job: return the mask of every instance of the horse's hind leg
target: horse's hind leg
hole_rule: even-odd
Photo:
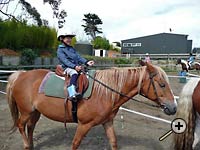
[[[40,114],[37,110],[35,111],[31,114],[31,118],[28,120],[27,125],[28,137],[29,149],[33,149],[34,148],[33,141],[33,132],[35,128],[35,126],[40,117]]]
[[[77,150],[77,149],[79,146],[81,142],[81,141],[83,138],[91,128],[92,126],[89,124],[78,124],[78,126],[73,140],[72,145],[72,150]]]
[[[113,125],[113,120],[112,120],[110,121],[109,121],[103,124],[103,126],[106,132],[106,134],[109,140],[110,144],[112,148],[112,150],[117,150],[117,142],[115,133]]]
[[[24,149],[29,149],[29,145],[27,136],[25,130],[27,121],[29,120],[30,116],[30,114],[21,114],[20,118],[18,120],[18,124],[17,125],[23,139],[24,147]]]

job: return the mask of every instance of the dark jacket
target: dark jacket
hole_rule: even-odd
[[[72,46],[59,45],[58,47],[57,54],[58,59],[60,64],[61,64],[63,69],[70,68],[74,69],[75,67],[75,66],[83,64],[86,64],[87,62],[87,60],[86,59],[81,57]]]

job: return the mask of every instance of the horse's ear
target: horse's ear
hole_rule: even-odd
[[[147,68],[149,71],[150,72],[155,72],[155,67],[150,63],[146,63]]]
[[[139,62],[139,65],[144,66],[147,64],[142,60],[141,59],[137,62]]]

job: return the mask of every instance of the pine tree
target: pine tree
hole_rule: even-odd
[[[97,34],[103,33],[101,30],[103,29],[96,27],[99,25],[103,24],[102,20],[97,16],[99,15],[93,14],[87,13],[89,14],[84,14],[85,19],[84,17],[83,21],[85,21],[85,25],[81,25],[84,27],[84,30],[86,34],[91,36],[93,40],[95,39]]]

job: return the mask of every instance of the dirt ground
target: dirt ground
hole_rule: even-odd
[[[160,137],[168,131],[170,130],[170,124],[163,122],[154,120],[141,116],[131,113],[120,110],[117,115],[114,122],[115,129],[118,141],[119,150],[167,150],[172,149],[173,136],[171,135],[162,142],[159,141],[159,137]],[[35,150],[68,150],[71,148],[71,144],[76,128],[76,124],[67,124],[68,131],[66,132],[62,123],[56,122],[48,119],[43,116],[42,115],[39,121],[34,132],[34,142]],[[19,150],[23,149],[23,145],[21,137],[18,131],[10,135],[8,131],[13,123],[12,122],[7,103],[4,95],[0,93],[0,150]],[[83,140],[79,148],[81,150],[92,150],[96,149],[101,150],[109,150],[110,148],[106,135],[102,126],[93,127]],[[122,106],[136,111],[137,111],[158,117],[169,120],[173,120],[174,116],[168,116],[163,113],[161,109],[154,108],[131,100]],[[179,80],[175,78],[169,78],[171,86],[173,90],[174,94],[178,96],[184,84],[179,82]],[[141,96],[137,96],[134,98],[145,100]]]

